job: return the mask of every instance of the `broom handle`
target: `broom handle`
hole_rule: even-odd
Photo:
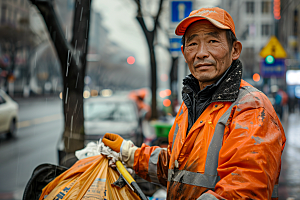
[[[134,192],[142,199],[140,200],[148,200],[148,199],[137,184],[136,182],[126,169],[122,163],[123,162],[117,161],[116,164],[118,170],[122,175],[128,184],[134,188]]]

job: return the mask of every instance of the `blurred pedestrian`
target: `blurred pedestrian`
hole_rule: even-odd
[[[242,49],[242,44],[236,39],[234,22],[228,12],[215,6],[214,8],[203,8],[191,12],[189,16],[180,22],[175,31],[177,35],[182,36],[182,52],[185,60],[189,67],[191,74],[184,78],[183,83],[182,97],[183,101],[170,132],[168,148],[152,147],[143,144],[141,148],[136,147],[131,141],[127,141],[116,134],[106,133],[102,141],[115,151],[120,152],[122,159],[128,167],[133,168],[138,175],[147,180],[167,186],[167,199],[254,199],[269,199],[278,197],[278,184],[281,162],[281,156],[286,140],[283,128],[268,98],[261,92],[242,79],[242,64],[238,59]]]
[[[277,96],[280,96],[281,101],[279,103],[280,110],[281,110],[280,114],[280,118],[282,121],[288,102],[288,98],[289,100],[287,93],[281,89],[279,87],[277,94]],[[275,99],[276,101],[276,98]]]
[[[274,97],[275,102],[274,103],[274,108],[280,119],[283,119],[283,115],[288,102],[288,96],[286,92],[281,89],[276,85],[272,85],[274,86],[271,86],[271,91]]]
[[[140,117],[144,119],[149,120],[151,116],[151,107],[145,102],[145,98],[148,92],[147,93],[147,89],[143,88],[138,90],[132,91],[129,95],[129,97],[135,101],[137,106]]]

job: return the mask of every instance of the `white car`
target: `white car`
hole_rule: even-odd
[[[19,108],[18,104],[14,101],[2,90],[0,90],[0,134],[5,133],[8,138],[11,137],[15,137],[16,135],[17,126],[18,116],[18,108]]]

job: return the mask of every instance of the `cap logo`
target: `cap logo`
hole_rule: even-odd
[[[211,13],[218,13],[216,11],[208,10],[202,10],[204,11],[199,11],[196,13],[194,14],[197,15],[209,15]]]

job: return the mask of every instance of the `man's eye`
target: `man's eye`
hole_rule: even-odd
[[[214,40],[210,40],[209,43],[216,43],[218,41]]]
[[[187,46],[193,46],[197,45],[197,43],[191,43]]]

